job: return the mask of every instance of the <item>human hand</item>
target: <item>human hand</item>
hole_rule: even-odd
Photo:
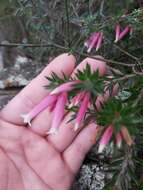
[[[19,115],[28,112],[47,95],[47,91],[42,87],[47,85],[47,81],[44,77],[49,75],[53,71],[60,76],[64,72],[67,76],[72,74],[75,67],[75,59],[72,55],[62,54],[55,59],[44,69],[42,73],[38,76],[14,98],[9,103],[0,113],[0,186],[0,190],[33,190],[68,190],[70,188],[75,176],[79,169],[87,153],[95,142],[97,131],[95,125],[91,124],[86,128],[77,130],[76,132],[72,130],[73,124],[67,122],[69,119],[69,115],[66,115],[59,127],[59,131],[58,134],[54,135],[45,136],[46,132],[50,129],[52,114],[48,108],[38,115],[32,122],[32,127],[26,127]],[[83,69],[88,62],[93,70],[99,69],[100,73],[105,73],[105,63],[94,59],[86,58],[78,67],[78,69]]]

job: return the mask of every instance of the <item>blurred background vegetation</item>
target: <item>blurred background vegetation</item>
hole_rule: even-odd
[[[54,56],[62,52],[69,51],[74,52],[78,52],[78,56],[81,57],[82,53],[86,53],[86,50],[84,46],[84,41],[90,36],[92,32],[99,31],[103,31],[105,37],[103,45],[99,52],[92,51],[91,55],[100,54],[104,57],[110,59],[114,59],[127,62],[135,61],[131,57],[126,54],[121,50],[122,48],[128,52],[132,55],[137,57],[142,58],[142,53],[143,27],[142,23],[143,19],[142,2],[141,0],[121,0],[116,1],[112,0],[108,1],[104,0],[47,0],[1,0],[0,5],[0,19],[7,23],[9,19],[13,20],[20,20],[22,26],[25,33],[26,40],[21,43],[28,43],[41,44],[41,47],[35,48],[25,48],[25,50],[31,57],[40,61],[46,61],[46,58],[50,56]],[[133,26],[133,32],[132,36],[128,37],[122,42],[120,42],[121,49],[114,44],[115,32],[115,26],[119,21],[122,26],[129,24]],[[42,47],[42,44],[49,44],[49,47]],[[17,42],[15,40],[13,36],[13,42]],[[17,34],[20,31],[17,29]],[[12,26],[16,28],[15,24]],[[58,49],[56,45],[60,46]]]

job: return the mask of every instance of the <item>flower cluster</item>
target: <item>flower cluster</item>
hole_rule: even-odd
[[[102,44],[103,38],[104,38],[103,33],[104,32],[95,32],[92,34],[91,35],[87,41],[85,41],[84,46],[87,47],[87,52],[90,53],[93,48],[96,48],[96,51],[98,51]],[[117,23],[115,30],[115,40],[114,42],[116,43],[122,39],[129,33],[131,34],[133,30],[131,26],[126,26],[121,32],[121,26],[118,24]]]
[[[97,52],[98,50],[101,46],[103,38],[103,33],[101,32],[97,32],[93,33],[90,37],[84,44],[87,48],[87,52],[89,53],[93,48],[97,48],[96,49]]]
[[[75,78],[69,78],[68,81],[65,77],[65,81],[54,74],[47,79],[51,82],[46,88],[50,88],[59,82],[59,83],[44,99],[27,114],[21,116],[24,118],[24,123],[31,125],[31,121],[41,112],[48,107],[51,112],[53,112],[53,115],[51,127],[49,131],[47,131],[47,135],[56,134],[61,123],[64,117],[65,113],[72,111],[73,115],[69,120],[70,123],[71,119],[74,123],[74,131],[78,130],[81,125],[87,124],[93,122],[97,124],[101,131],[104,129],[99,142],[99,147],[98,152],[102,153],[105,147],[109,142],[114,134],[117,147],[120,148],[123,138],[129,147],[133,144],[132,138],[128,129],[132,125],[136,124],[136,113],[135,108],[129,105],[122,103],[122,101],[113,97],[118,93],[119,84],[114,84],[111,90],[107,85],[111,84],[110,83],[111,77],[106,77],[101,75],[98,70],[93,72],[88,64],[83,71],[79,71],[75,74]]]
[[[122,144],[122,140],[124,139],[127,144],[127,145],[131,146],[133,143],[133,141],[130,134],[128,130],[125,126],[122,126],[120,132],[116,133],[115,135],[116,139],[115,137],[117,147],[120,149]],[[114,127],[115,126],[111,125],[109,126],[108,126],[103,134],[101,139],[99,143],[99,146],[98,153],[102,153],[104,149],[108,144],[111,139],[112,136],[114,132]]]
[[[132,134],[135,134],[137,130],[136,126],[141,123],[142,123],[143,120],[142,119],[138,113],[139,109],[137,111],[137,107],[129,103],[125,102],[120,99],[118,99],[118,96],[112,98],[102,106],[102,110],[99,111],[96,118],[98,124],[102,126],[104,126],[104,131],[101,139],[99,142],[99,147],[98,152],[101,153],[107,145],[114,135],[115,137],[115,142],[118,148],[121,148],[122,141],[124,140],[128,146],[130,146],[134,144],[134,142],[132,138]]]
[[[91,99],[91,97],[97,97],[98,95],[99,94],[103,92],[104,88],[103,82],[105,77],[101,77],[98,71],[92,72],[89,65],[88,64],[83,72],[79,71],[77,72],[76,77],[75,79],[70,78],[69,81],[64,82],[64,80],[63,79],[63,84],[61,84],[51,91],[47,97],[46,97],[36,106],[27,114],[22,114],[23,120],[24,118],[24,123],[30,124],[28,125],[31,126],[31,120],[32,120],[40,113],[45,109],[46,109],[48,106],[53,113],[52,125],[50,130],[46,133],[49,134],[57,133],[58,129],[59,126],[64,116],[65,112],[65,108],[67,107],[67,111],[73,107],[76,107],[75,121],[74,130],[76,131],[82,124],[86,115],[88,107],[92,104]],[[61,81],[57,76],[56,78],[54,73],[51,79],[49,76],[48,80],[52,82],[46,87],[48,88],[55,85],[52,83],[57,83],[57,81]],[[95,85],[95,89],[93,88]]]

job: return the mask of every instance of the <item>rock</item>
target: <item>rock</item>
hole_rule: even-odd
[[[73,190],[99,190],[103,189],[104,185],[104,181],[105,175],[103,171],[102,173],[102,168],[100,168],[95,164],[84,164],[81,168],[81,169],[77,177],[76,181],[73,186]]]
[[[5,105],[7,104],[9,100],[13,98],[13,95],[1,95],[0,98],[0,111],[4,106]]]
[[[0,71],[2,68],[6,68],[8,66],[13,66],[15,62],[17,56],[23,54],[21,55],[25,56],[24,50],[22,48],[18,47],[10,47],[6,46],[7,45],[9,45],[9,43],[25,43],[28,37],[27,32],[25,29],[22,19],[20,17],[16,16],[9,14],[11,15],[2,15],[0,18],[0,44],[1,44],[5,45],[5,46],[0,46]]]
[[[39,64],[33,62],[20,62],[19,64],[18,59],[17,61],[13,67],[8,67],[0,71],[0,89],[3,89],[11,87],[22,87],[26,85],[43,69],[44,65],[42,66]],[[22,60],[26,60],[25,58]],[[19,60],[21,61],[21,59]]]

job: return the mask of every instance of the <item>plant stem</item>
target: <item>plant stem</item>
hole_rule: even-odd
[[[1,42],[0,47],[19,47],[17,46],[26,47],[35,48],[39,47],[43,48],[41,47],[55,47],[61,49],[65,51],[68,51],[69,53],[72,52],[82,56],[92,58],[98,60],[103,61],[107,63],[112,63],[114,64],[123,66],[128,67],[133,67],[137,65],[138,64],[129,64],[122,62],[117,61],[109,59],[102,58],[94,56],[90,56],[90,55],[86,53],[82,53],[77,50],[70,49],[61,45],[55,43],[39,44],[34,44],[28,43],[30,44],[26,43],[28,44],[16,43],[12,43],[6,44],[2,43]],[[141,63],[140,66],[143,65],[143,63]]]
[[[133,77],[138,76],[135,74],[128,74],[130,75],[126,75],[117,79],[113,79],[114,82],[125,80],[126,80]]]
[[[118,46],[119,45],[114,44],[115,47],[128,56],[137,61],[140,59],[136,57],[125,50]]]
[[[66,37],[67,35],[68,46],[70,49],[70,27],[69,14],[69,9],[68,4],[69,6],[69,0],[65,0],[65,7],[66,21],[66,35],[67,33]]]

